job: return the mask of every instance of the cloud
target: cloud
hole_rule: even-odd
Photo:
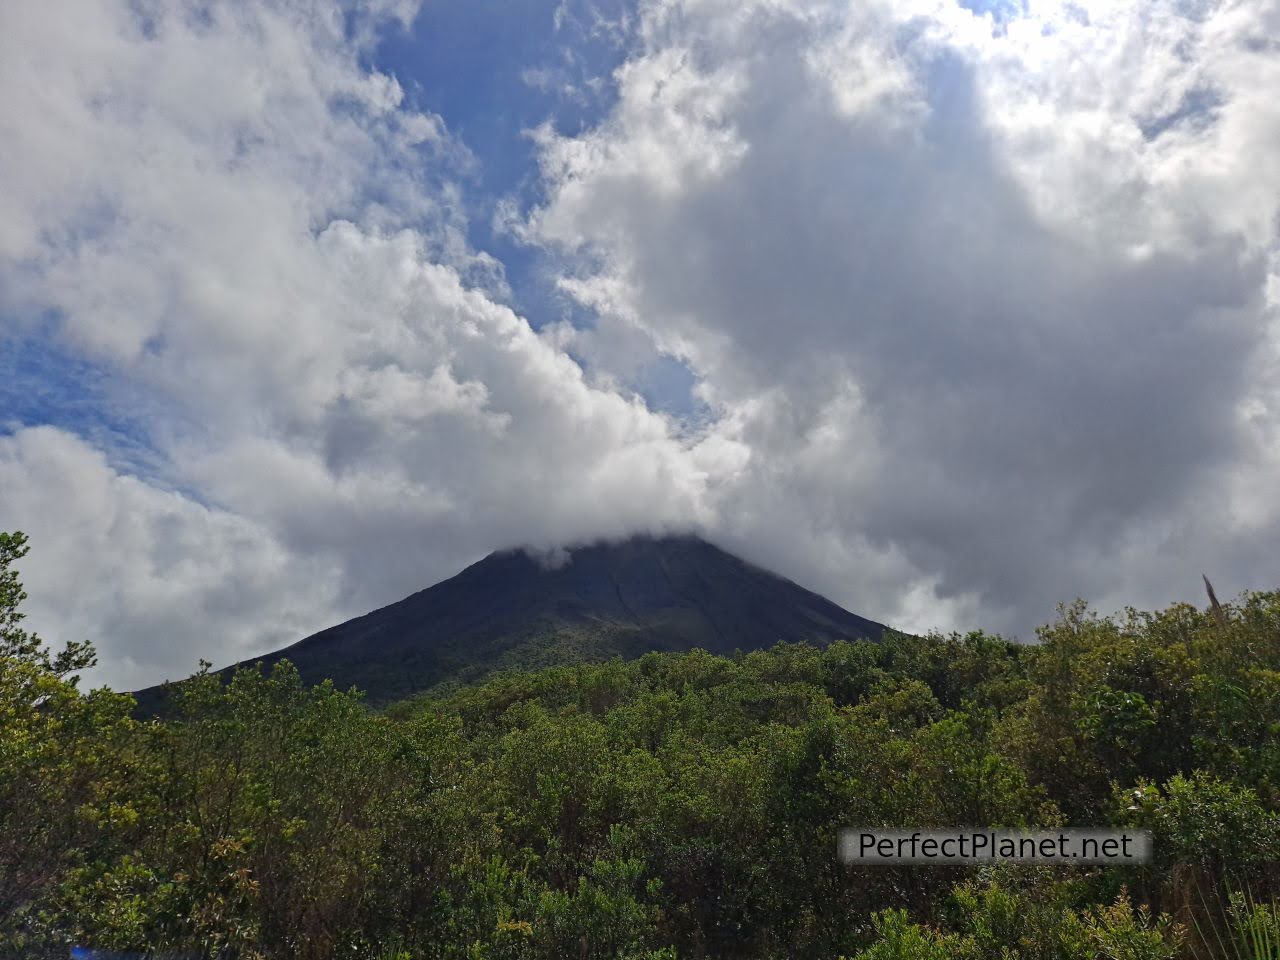
[[[644,6],[637,53],[616,74],[618,105],[602,123],[576,137],[545,136],[541,160],[549,198],[529,213],[523,235],[561,254],[564,290],[600,315],[598,329],[577,334],[583,356],[627,330],[690,365],[723,433],[750,452],[750,464],[717,492],[722,536],[866,613],[909,624],[978,623],[1027,633],[1060,601],[1081,593],[1104,605],[1192,597],[1202,565],[1236,588],[1273,586],[1260,559],[1277,546],[1277,513],[1256,496],[1274,466],[1277,200],[1280,177],[1280,112],[1267,93],[1280,79],[1280,55],[1260,38],[1275,33],[1273,5],[1034,4],[1028,17],[995,24],[951,3],[672,1]]]
[[[184,676],[195,669],[198,658],[215,654],[228,662],[292,641],[331,622],[339,568],[321,558],[300,557],[283,547],[267,530],[241,516],[202,505],[177,492],[163,489],[111,469],[103,455],[72,435],[53,428],[37,426],[0,438],[0,489],[5,490],[1,512],[7,529],[16,519],[31,538],[31,551],[20,567],[31,596],[26,607],[31,625],[53,643],[89,639],[99,644],[100,667],[90,675],[95,680],[128,688],[141,677]]]

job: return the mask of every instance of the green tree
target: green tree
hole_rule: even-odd
[[[62,881],[97,847],[103,823],[134,820],[137,812],[117,800],[130,766],[131,698],[100,690],[85,695],[78,690],[76,672],[94,664],[93,650],[86,644],[70,644],[52,655],[36,635],[24,629],[20,605],[27,597],[14,564],[29,551],[22,533],[0,533],[0,950],[32,954],[60,938],[50,925]]]

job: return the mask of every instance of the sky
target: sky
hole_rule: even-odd
[[[874,619],[910,630],[983,628],[1026,640],[1076,596],[1103,612],[1200,600],[1204,571],[1222,596],[1280,585],[1280,5],[1273,0],[839,0],[70,0],[0,4],[0,529],[27,531],[28,623],[49,641],[92,640],[101,660],[85,681],[129,689],[260,654],[441,580],[496,548],[550,548],[640,532],[694,531]]]

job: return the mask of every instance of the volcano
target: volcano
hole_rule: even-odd
[[[684,651],[700,648],[719,655],[765,648],[781,641],[806,641],[822,647],[835,640],[879,639],[886,627],[848,611],[821,596],[693,536],[637,537],[618,542],[602,542],[538,556],[521,549],[495,552],[448,579],[387,606],[315,634],[285,648],[245,662],[270,664],[287,657],[309,684],[331,679],[339,688],[359,687],[374,706],[479,680],[494,672],[621,657],[631,659],[652,651]],[[162,688],[154,687],[137,694],[141,706],[158,703]]]

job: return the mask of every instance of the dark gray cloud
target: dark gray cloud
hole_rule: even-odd
[[[583,137],[549,143],[547,171],[557,190],[529,224],[543,241],[607,266],[575,268],[566,286],[614,321],[647,329],[658,348],[681,352],[728,417],[740,410],[738,432],[755,461],[722,503],[721,521],[756,556],[787,557],[843,599],[891,620],[913,580],[976,618],[1025,633],[1073,595],[1156,603],[1195,594],[1194,572],[1211,560],[1234,587],[1270,585],[1252,557],[1274,534],[1274,515],[1230,519],[1230,477],[1266,469],[1265,448],[1239,411],[1272,386],[1259,378],[1258,360],[1274,348],[1275,304],[1266,299],[1276,232],[1265,211],[1207,207],[1208,192],[1254,191],[1245,169],[1215,170],[1250,124],[1268,128],[1272,164],[1280,144],[1276,112],[1261,108],[1254,85],[1279,72],[1276,59],[1259,58],[1253,78],[1222,65],[1242,47],[1249,20],[1190,19],[1164,5],[1114,6],[1063,38],[979,35],[958,10],[921,29],[921,8],[808,4],[744,5],[733,28],[716,3],[672,3],[654,7],[648,45],[621,75],[623,95],[613,118]],[[771,511],[790,516],[791,537],[869,545],[871,553],[808,551],[782,546]],[[1177,109],[1163,115],[1167,148],[1150,146],[1134,117],[1158,110],[1172,95]],[[1153,558],[1189,529],[1198,545],[1170,564]],[[1070,73],[1088,67],[1106,92],[1077,89]],[[876,562],[887,556],[907,562],[888,588]],[[1211,103],[1196,99],[1207,76],[1219,91]],[[815,443],[829,453],[806,465]],[[662,137],[686,123],[685,138]]]

